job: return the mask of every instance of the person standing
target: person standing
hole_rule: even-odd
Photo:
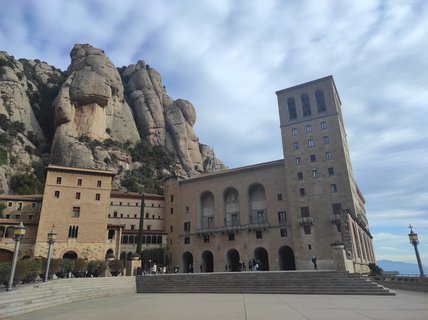
[[[314,268],[314,270],[318,270],[317,265],[317,260],[316,256],[312,256],[312,260],[311,258]]]

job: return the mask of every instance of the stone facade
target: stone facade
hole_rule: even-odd
[[[173,262],[186,271],[191,264],[208,271],[238,270],[252,259],[259,262],[263,270],[299,270],[312,269],[311,256],[317,256],[318,268],[359,272],[368,271],[368,263],[375,262],[374,254],[364,206],[365,201],[354,180],[341,111],[341,103],[333,80],[331,76],[277,92],[281,130],[283,144],[284,160],[255,165],[189,179],[172,178],[166,182],[166,225],[170,230],[170,247]]]

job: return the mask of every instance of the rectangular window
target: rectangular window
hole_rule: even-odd
[[[334,175],[334,168],[333,167],[329,167],[328,169],[328,173],[330,176]]]
[[[186,213],[187,215],[190,211],[189,205],[188,207],[187,205],[185,209]]]
[[[62,178],[61,177],[57,177],[56,182],[56,184],[61,184],[62,180]]]
[[[137,218],[137,214],[134,214],[134,218]]]
[[[293,148],[294,150],[298,150],[299,148],[299,143],[298,142],[294,142],[293,144]]]
[[[325,159],[327,160],[331,160],[332,159],[332,155],[331,152],[325,152]]]
[[[233,233],[229,233],[228,235],[229,241],[234,241],[235,239],[235,234]]]
[[[286,228],[282,228],[281,230],[280,228],[280,236],[283,237],[287,237],[287,229]]]
[[[326,129],[327,127],[327,122],[325,121],[321,121],[320,124],[320,128],[322,129]]]
[[[80,216],[80,207],[73,207],[72,213],[72,217],[75,217],[76,218]]]
[[[135,230],[135,225],[133,224],[131,225],[130,226],[131,230]]]
[[[19,202],[17,205],[17,209],[18,211],[22,210],[23,203]]]
[[[304,234],[308,235],[311,234],[311,227],[309,225],[305,225],[303,226]]]
[[[301,197],[304,197],[305,195],[305,189],[304,188],[300,188],[299,191]]]
[[[279,201],[283,201],[283,196],[280,192],[278,195],[277,193],[277,200]]]
[[[120,217],[123,218],[123,214],[120,214]]]
[[[311,133],[312,131],[312,126],[311,125],[307,125],[306,127],[306,131],[307,133]]]
[[[262,239],[263,238],[262,233],[262,231],[258,230],[260,231],[256,231],[256,239]]]
[[[313,171],[312,169],[312,174],[313,178],[318,178],[319,176],[318,170],[314,169]]]
[[[279,224],[283,224],[286,223],[286,213],[285,211],[282,211],[278,212],[278,220]]]
[[[80,178],[78,179],[77,180],[77,186],[82,186],[82,179]]]
[[[209,235],[204,235],[204,243],[209,243]]]
[[[184,232],[190,232],[190,222],[185,222],[184,225]]]
[[[97,187],[101,187],[102,185],[102,181],[101,180],[97,180]]]
[[[33,202],[32,204],[32,208],[35,208],[36,207],[36,203]]]
[[[337,188],[336,184],[332,184],[330,185],[331,191],[332,193],[336,193],[337,192]]]
[[[80,199],[81,197],[81,193],[80,192],[76,192],[75,197],[75,199]]]
[[[171,203],[174,202],[174,197],[172,194],[170,197],[170,201]]]
[[[314,147],[314,143],[313,139],[309,139],[308,142],[308,147]]]
[[[310,216],[310,212],[309,207],[300,207],[301,215],[301,217],[308,217]]]
[[[60,196],[60,191],[56,190],[55,192],[54,190],[54,196],[55,198],[59,198]]]
[[[8,202],[8,207],[12,207],[13,203],[12,202]]]
[[[301,163],[301,158],[300,157],[296,157],[295,161],[296,159],[296,165],[300,165]]]
[[[173,225],[170,225],[170,231],[172,234],[173,230]]]
[[[147,225],[146,230],[149,231],[151,230],[151,225]]]
[[[311,154],[310,157],[310,162],[316,162],[316,158],[315,154]]]
[[[298,180],[303,180],[303,173],[302,172],[298,172],[297,174]]]
[[[324,136],[323,139],[323,143],[325,144],[329,144],[329,137],[328,136]]]
[[[100,200],[100,194],[97,193],[95,197],[95,200],[98,201]]]
[[[190,244],[190,237],[185,237],[184,240],[185,245],[186,244]]]
[[[170,208],[170,214],[173,214],[174,212],[173,208]]]
[[[297,128],[292,128],[291,132],[292,136],[296,136],[298,133],[298,132]]]

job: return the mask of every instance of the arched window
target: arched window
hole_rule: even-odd
[[[227,188],[224,193],[224,210],[225,208],[224,217],[224,226],[236,226],[240,225],[240,212],[238,198],[238,193],[236,189],[232,188]]]
[[[309,97],[306,93],[301,95],[302,108],[303,112],[303,116],[310,116],[311,114],[311,108],[309,98]]]
[[[256,185],[251,186],[249,190],[250,210],[250,224],[267,223],[267,214],[266,195],[265,190],[263,186],[259,184],[254,184]]]
[[[200,200],[201,204],[200,221],[201,228],[207,229],[215,227],[214,226],[214,218],[215,212],[214,203],[215,203],[214,199],[214,195],[210,192],[207,191],[202,194]]]
[[[317,103],[317,108],[319,113],[321,112],[325,112],[326,110],[326,106],[325,101],[324,94],[322,90],[316,90],[315,94]]]
[[[292,120],[297,118],[297,114],[296,109],[295,102],[294,98],[291,98],[291,97],[287,99],[288,109],[289,115],[289,119]]]

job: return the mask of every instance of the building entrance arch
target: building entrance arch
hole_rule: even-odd
[[[259,264],[259,270],[266,271],[270,270],[269,269],[269,262],[268,253],[266,249],[262,247],[259,247],[255,249],[254,254],[255,259]]]
[[[73,260],[77,258],[78,256],[76,252],[74,251],[68,251],[63,255],[63,259],[69,259]]]
[[[193,272],[193,267],[194,269],[193,263],[194,265],[193,258],[193,254],[187,251],[183,253],[182,258],[182,264],[183,268],[182,269],[184,273],[186,273]]]
[[[202,253],[202,268],[201,272],[213,272],[214,270],[213,256],[212,252],[207,250]]]
[[[239,252],[235,249],[230,249],[227,253],[227,270],[230,271],[240,271],[240,263],[239,265],[240,257]]]
[[[282,246],[279,250],[279,266],[280,270],[296,270],[295,263],[294,253],[292,249],[288,246]]]

